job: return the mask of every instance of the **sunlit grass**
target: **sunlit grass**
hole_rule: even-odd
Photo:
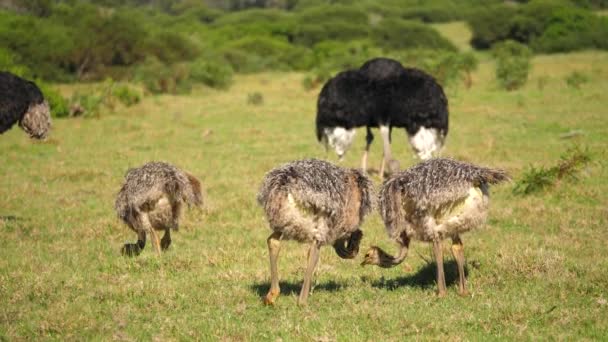
[[[93,119],[55,120],[51,139],[45,143],[33,143],[17,128],[0,137],[0,238],[0,339],[145,340],[149,339],[254,340],[402,340],[408,337],[458,340],[507,339],[605,339],[608,333],[608,244],[608,211],[606,159],[608,128],[608,53],[585,52],[573,54],[536,57],[529,83],[519,91],[507,92],[497,89],[492,61],[482,61],[471,89],[447,88],[450,105],[450,130],[444,155],[509,170],[516,180],[529,165],[554,165],[566,149],[575,143],[588,147],[593,159],[577,182],[562,182],[550,190],[525,197],[512,195],[513,183],[492,188],[492,208],[486,229],[464,235],[471,297],[459,298],[455,290],[455,264],[446,256],[448,298],[436,299],[433,264],[427,264],[429,245],[415,242],[407,262],[413,270],[360,267],[357,261],[341,261],[330,248],[323,249],[315,289],[306,308],[295,306],[306,258],[306,246],[284,242],[279,263],[283,292],[275,307],[263,307],[260,298],[268,289],[266,238],[270,231],[254,198],[264,173],[281,163],[300,158],[315,157],[338,161],[315,141],[314,124],[317,90],[304,91],[301,73],[269,73],[237,77],[234,86],[227,92],[198,88],[189,96],[146,97],[141,104]],[[127,169],[151,160],[166,160],[194,173],[203,180],[207,195],[205,209],[188,211],[170,250],[159,259],[148,246],[139,258],[122,258],[118,252],[123,243],[136,240],[134,234],[116,219],[112,204]],[[393,251],[395,245],[388,240],[377,213],[365,221],[362,251],[374,243]],[[393,131],[393,152],[405,167],[415,163],[403,130]],[[365,140],[362,130],[342,165],[358,167]],[[590,76],[580,89],[570,89],[564,79],[575,70]],[[380,166],[381,144],[373,142],[370,166]],[[247,104],[248,94],[258,92],[264,97],[261,105]],[[571,139],[559,138],[572,130],[582,132]]]

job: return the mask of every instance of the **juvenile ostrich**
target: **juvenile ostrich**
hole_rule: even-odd
[[[42,93],[35,83],[21,78],[8,72],[0,72],[0,134],[10,129],[16,122],[31,138],[38,139],[45,139],[50,131],[51,123],[49,105],[45,100]]]
[[[370,264],[388,268],[399,264],[407,257],[410,240],[415,239],[432,243],[437,266],[437,283],[439,296],[444,296],[446,292],[441,241],[448,237],[452,239],[452,251],[458,267],[459,277],[459,294],[466,295],[464,267],[464,249],[460,234],[476,228],[485,222],[489,205],[489,184],[494,184],[510,179],[505,171],[487,168],[448,159],[431,159],[394,175],[384,183],[379,195],[379,209],[389,236],[401,246],[397,256],[392,256],[375,246],[370,248],[366,254],[362,265]]]
[[[373,138],[371,127],[379,127],[383,142],[384,155],[381,170],[382,175],[385,163],[392,159],[390,146],[392,127],[405,128],[411,145],[418,157],[425,160],[441,149],[448,131],[448,102],[442,88],[432,76],[413,68],[405,68],[397,61],[385,58],[376,58],[367,62],[359,69],[339,73],[325,84],[319,95],[317,105],[316,130],[318,141],[332,147],[341,159],[352,143],[355,133],[355,128],[365,126],[367,131],[365,151],[362,158],[362,168],[366,171],[369,148]]]
[[[362,234],[360,227],[365,216],[372,210],[373,186],[370,180],[359,170],[341,168],[324,161],[309,159],[289,163],[272,170],[266,175],[257,198],[258,202],[264,208],[272,233],[267,240],[270,258],[271,283],[270,290],[263,300],[267,304],[273,304],[280,293],[277,263],[281,240],[293,240],[310,244],[308,255],[308,264],[298,302],[301,306],[305,304],[310,290],[312,276],[318,260],[320,247],[324,245],[332,245],[339,257],[346,259],[352,259],[357,255]]]
[[[138,236],[137,244],[125,244],[121,250],[122,255],[134,256],[139,255],[145,246],[147,232],[152,238],[152,242],[157,253],[168,248],[171,243],[170,230],[178,230],[183,204],[199,206],[202,202],[201,184],[194,176],[165,162],[149,162],[138,168],[130,169],[125,176],[126,180],[116,198],[115,209],[118,215]],[[160,242],[156,230],[164,230],[165,234]]]

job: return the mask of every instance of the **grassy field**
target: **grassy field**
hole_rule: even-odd
[[[306,308],[295,305],[303,275],[307,247],[291,242],[283,244],[279,264],[282,294],[275,307],[262,306],[261,297],[270,287],[266,239],[270,231],[254,198],[266,171],[284,162],[309,157],[336,159],[317,143],[313,132],[317,89],[308,92],[301,87],[302,74],[270,73],[238,77],[229,92],[198,89],[188,96],[151,96],[135,107],[102,114],[101,118],[55,120],[51,140],[34,144],[17,128],[0,137],[0,339],[117,340],[354,340],[397,341],[408,337],[445,340],[520,339],[608,339],[608,177],[606,157],[608,145],[608,53],[585,52],[572,54],[535,57],[531,79],[523,89],[511,92],[499,90],[493,77],[494,64],[486,57],[475,74],[472,89],[447,88],[450,105],[450,130],[444,155],[509,170],[516,181],[529,166],[553,166],[567,149],[577,143],[588,148],[593,160],[576,182],[564,181],[546,192],[523,197],[512,194],[514,183],[494,187],[489,221],[484,229],[464,235],[470,297],[457,297],[455,264],[445,243],[448,296],[440,300],[435,295],[434,264],[429,264],[430,246],[414,242],[406,266],[386,269],[359,266],[360,258],[349,262],[339,259],[331,248],[323,248],[314,291]],[[126,170],[151,160],[165,160],[187,169],[202,179],[207,193],[205,209],[188,211],[170,250],[159,258],[150,246],[137,258],[123,258],[118,252],[123,243],[136,241],[135,235],[117,220],[112,206]],[[372,214],[364,225],[363,251],[374,243],[393,252],[396,247],[386,236],[378,214]],[[394,131],[393,150],[403,167],[415,164],[404,131]],[[361,130],[343,165],[357,167],[365,139]],[[589,77],[578,90],[568,87],[564,79],[575,70]],[[247,94],[260,91],[264,98],[262,106],[247,105]],[[381,143],[373,143],[370,164],[377,168],[381,155]],[[582,133],[571,139],[559,138],[573,130]]]

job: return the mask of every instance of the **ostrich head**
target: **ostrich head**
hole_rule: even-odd
[[[19,122],[19,126],[32,138],[39,139],[45,139],[49,133],[51,125],[49,104],[46,100],[37,104],[32,104],[28,109]]]
[[[405,246],[401,246],[399,253],[396,257],[392,256],[385,252],[380,248],[376,246],[372,246],[366,253],[363,261],[360,266],[370,265],[374,265],[379,266],[384,268],[388,268],[393,267],[400,264],[404,260],[407,255],[408,248]]]
[[[346,129],[342,127],[334,127],[332,128],[324,128],[323,131],[322,142],[326,148],[331,147],[335,151],[338,156],[341,161],[344,155],[351,145],[353,141],[356,132],[355,129]]]

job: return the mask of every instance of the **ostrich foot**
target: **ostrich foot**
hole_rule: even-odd
[[[278,297],[280,293],[280,291],[276,291],[270,290],[264,298],[264,304],[267,305],[274,305],[275,301]]]
[[[469,296],[469,292],[465,289],[466,290],[460,290],[458,291],[458,295],[462,297],[467,297]]]
[[[170,247],[171,243],[171,239],[169,237],[168,239],[166,235],[161,239],[160,247],[161,245],[161,250],[165,251],[166,250]]]
[[[141,252],[141,248],[136,244],[126,243],[121,249],[121,253],[123,256],[127,256],[131,257],[138,256]]]
[[[438,298],[442,298],[446,297],[447,293],[448,292],[439,290],[438,292],[437,290],[437,296]]]

